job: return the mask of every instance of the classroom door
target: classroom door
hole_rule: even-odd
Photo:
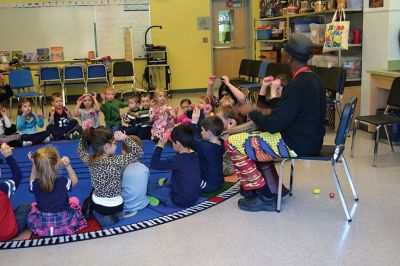
[[[212,18],[213,50],[213,59],[214,73],[216,76],[227,75],[230,77],[237,77],[241,59],[246,58],[246,6],[243,0],[236,0],[232,1],[222,0],[212,0]]]

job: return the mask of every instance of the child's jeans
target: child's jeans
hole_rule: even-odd
[[[18,231],[16,236],[17,236],[24,230],[27,225],[27,217],[29,213],[31,210],[31,205],[27,203],[24,203],[17,207],[14,211],[14,213],[17,225],[18,225]]]
[[[46,138],[50,136],[50,132],[47,130],[44,131],[31,134],[25,134],[21,135],[21,141],[31,141],[33,145],[34,144],[42,143]]]
[[[70,121],[69,121],[67,126],[65,127],[59,127],[53,124],[48,125],[47,130],[53,135],[53,139],[55,140],[59,140],[63,138],[64,136],[72,133],[75,131],[79,132],[77,133],[82,133],[82,130],[77,120],[73,119]]]
[[[169,186],[159,186],[158,181],[157,179],[157,182],[155,182],[149,181],[147,188],[147,194],[151,196],[155,197],[160,200],[160,202],[164,203],[166,206],[171,207],[178,207],[172,202],[171,195],[171,187]]]

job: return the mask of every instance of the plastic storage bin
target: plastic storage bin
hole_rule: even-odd
[[[347,78],[350,79],[357,79],[361,77],[361,57],[342,57],[342,64],[343,68],[347,71]]]
[[[271,38],[272,30],[273,29],[266,29],[264,30],[256,30],[256,40],[269,40]]]
[[[326,56],[320,55],[314,55],[311,60],[311,65],[312,65],[320,67],[326,67]]]
[[[309,33],[310,31],[310,27],[309,25],[313,23],[319,23],[319,20],[317,19],[296,19],[294,23],[294,32],[297,33]]]
[[[362,9],[363,7],[363,0],[348,0],[346,1],[347,5],[347,8]]]
[[[315,44],[322,45],[324,42],[325,33],[326,29],[326,24],[315,24],[313,23],[309,25],[311,34],[311,40],[313,44]]]

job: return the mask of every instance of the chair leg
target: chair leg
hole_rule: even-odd
[[[336,172],[335,165],[336,164],[334,160],[331,161],[332,165],[332,176],[336,185],[337,189],[342,205],[348,222],[351,222],[352,220],[352,219],[348,210],[343,194],[338,177]]]
[[[388,125],[384,125],[385,132],[387,137],[387,139],[391,147],[391,151],[394,152],[393,146],[390,136],[388,129]]]
[[[66,89],[64,83],[62,86],[62,98],[64,103],[66,103]]]
[[[355,201],[358,201],[359,199],[354,185],[352,179],[347,163],[344,156],[342,154],[341,159],[349,184],[354,197]]]
[[[282,194],[283,176],[284,174],[283,167],[287,159],[283,159],[281,163],[280,164],[280,168],[279,181],[278,188],[277,205],[277,210],[275,211],[280,212],[281,210],[281,204]]]
[[[354,121],[353,132],[352,138],[351,149],[351,156],[353,159],[354,155],[354,150],[355,142],[356,130],[358,126],[359,123],[358,120],[356,120]]]
[[[382,126],[378,125],[376,128],[376,134],[374,146],[374,152],[373,163],[373,167],[376,167],[377,156],[378,148],[379,139],[380,127]]]
[[[291,166],[290,179],[290,183],[289,196],[292,196],[293,194],[293,185],[294,169],[294,161],[292,158],[291,162]]]
[[[10,116],[9,116],[11,120],[12,114],[12,97],[10,97],[9,102],[9,104]]]

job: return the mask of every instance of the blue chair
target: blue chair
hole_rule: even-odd
[[[92,64],[87,66],[87,73],[86,86],[89,84],[103,84],[108,86],[109,84],[106,66],[103,64]]]
[[[32,98],[35,104],[37,110],[37,106],[38,100],[43,113],[42,97],[41,93],[36,91],[34,85],[32,75],[30,69],[22,68],[17,70],[11,70],[9,74],[9,82],[10,88],[14,90],[14,97],[16,97],[18,101],[22,98]],[[10,98],[10,111],[12,108],[12,98]]]
[[[280,165],[280,170],[278,190],[277,208],[277,212],[281,211],[282,186],[284,173],[283,168],[286,161],[291,160],[290,185],[289,195],[292,196],[293,186],[294,160],[326,161],[331,163],[332,171],[332,175],[348,222],[353,221],[347,207],[336,171],[336,164],[342,162],[351,190],[356,201],[358,201],[358,196],[353,183],[352,180],[349,169],[344,157],[345,142],[347,138],[353,118],[356,106],[357,100],[354,96],[348,103],[344,107],[335,140],[335,145],[323,145],[323,146],[319,154],[315,156],[310,156],[287,158],[282,158]]]
[[[266,61],[261,61],[261,62],[258,73],[258,78],[259,82],[255,83],[251,83],[241,84],[239,86],[240,89],[247,89],[248,91],[248,98],[254,102],[256,102],[258,93],[261,87],[261,81],[265,76],[267,70],[268,62]]]
[[[45,66],[47,67],[40,67],[39,74],[39,84],[42,89],[43,87],[43,96],[44,104],[46,101],[46,88],[49,87],[59,86],[61,88],[63,87],[60,73],[60,69],[57,67],[49,67]]]
[[[62,94],[63,99],[65,104],[67,101],[67,87],[70,86],[83,86],[84,90],[84,94],[85,93],[87,92],[87,88],[86,81],[84,75],[84,70],[82,65],[76,64],[71,64],[73,65],[68,65],[64,67],[63,75]]]

